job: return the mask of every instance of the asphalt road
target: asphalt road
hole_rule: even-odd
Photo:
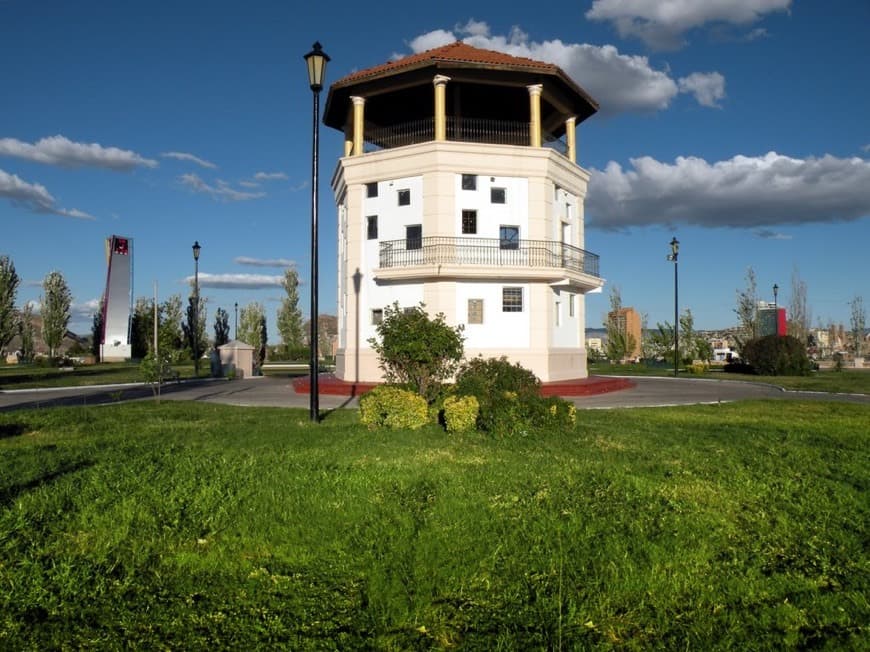
[[[657,377],[631,377],[636,384],[633,388],[587,397],[569,397],[578,408],[593,409],[666,406],[726,402],[748,399],[807,400],[846,401],[870,406],[870,396],[864,395],[786,391],[768,384],[737,381]],[[162,400],[191,400],[245,406],[297,407],[308,409],[309,394],[297,394],[287,378],[261,377],[235,381],[217,380],[191,381],[164,386],[161,395]],[[31,390],[0,391],[0,411],[61,406],[101,405],[120,401],[153,399],[152,389],[141,385],[118,385],[110,386]],[[320,410],[328,410],[357,406],[357,399],[338,396],[320,395]]]

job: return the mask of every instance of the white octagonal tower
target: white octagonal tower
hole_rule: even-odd
[[[506,357],[532,370],[544,383],[586,377],[585,293],[602,288],[597,255],[584,250],[584,202],[589,174],[576,163],[576,125],[596,112],[597,103],[555,65],[481,49],[459,42],[349,75],[330,86],[323,123],[345,133],[344,153],[331,180],[338,209],[338,329],[337,378],[351,382],[376,382],[382,379],[377,357],[369,344],[386,306],[424,304],[430,315],[443,312],[449,325],[464,324],[466,356]]]

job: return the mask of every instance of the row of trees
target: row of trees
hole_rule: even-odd
[[[35,338],[33,312],[32,306],[27,302],[18,310],[15,305],[20,278],[10,257],[0,255],[0,349],[4,349],[16,334],[21,336],[21,353],[25,359],[32,359],[35,353]],[[55,357],[66,333],[71,316],[72,295],[62,274],[57,271],[50,271],[42,281],[43,294],[40,299],[41,331],[42,338],[49,350],[50,357]]]

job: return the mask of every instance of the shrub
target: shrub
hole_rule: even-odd
[[[374,388],[360,398],[360,417],[362,422],[371,428],[384,427],[398,429],[402,428],[417,429],[429,422],[428,404],[423,397],[411,391],[393,386],[383,385]]]
[[[446,430],[450,433],[465,432],[474,429],[477,421],[479,410],[479,404],[477,399],[473,396],[460,396],[452,395],[445,398],[443,402],[443,413]]]
[[[571,427],[574,422],[574,405],[557,397],[543,398],[540,394],[540,381],[534,374],[517,363],[511,364],[505,357],[485,359],[479,356],[465,363],[457,374],[455,393],[461,396],[474,396],[480,405],[476,424],[480,430],[501,436],[521,434],[540,428]]]
[[[430,319],[423,304],[410,308],[402,308],[396,303],[385,309],[383,321],[377,326],[378,338],[370,338],[369,342],[380,358],[380,366],[388,383],[408,384],[430,403],[438,396],[441,383],[452,376],[458,366],[463,354],[462,326],[450,327],[445,321],[443,314],[437,314],[434,319]]]
[[[745,345],[742,352],[743,357],[757,375],[778,375],[799,376],[810,375],[812,367],[804,346],[799,340],[791,336],[770,335],[752,340]]]

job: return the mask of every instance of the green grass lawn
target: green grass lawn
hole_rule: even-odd
[[[699,374],[692,374],[681,368],[679,378],[704,378],[722,380],[737,380],[775,384],[786,389],[835,393],[847,393],[870,394],[870,370],[856,369],[844,369],[840,371],[827,370],[815,372],[809,376],[762,376],[726,373],[718,370],[714,367],[712,371]],[[658,367],[648,367],[642,364],[620,365],[605,363],[592,363],[589,368],[589,373],[593,375],[672,376],[674,368]]]
[[[145,402],[98,407],[0,413],[0,649],[484,649],[523,650],[546,649],[695,650],[866,649],[870,619],[870,456],[868,407],[837,403],[759,402],[679,408],[581,412],[575,430],[506,441],[477,435],[449,436],[434,426],[417,431],[368,432],[353,411],[336,411],[318,426],[308,423],[305,410],[241,408],[209,404]]]

